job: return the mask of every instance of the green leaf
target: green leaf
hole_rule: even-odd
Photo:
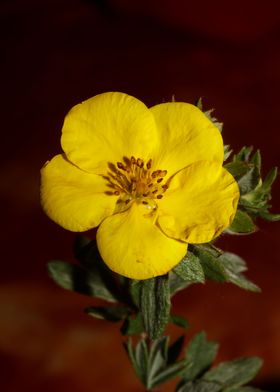
[[[220,254],[218,251],[212,248],[208,245],[189,245],[191,251],[194,255],[198,257],[204,271],[205,276],[209,279],[214,281],[223,282],[227,281],[227,275],[225,269],[223,265],[218,258]]]
[[[126,302],[127,296],[123,294],[120,286],[117,282],[116,276],[106,265],[102,259],[100,255],[95,241],[91,241],[86,237],[82,236],[78,236],[75,241],[74,248],[75,256],[83,268],[96,276],[96,280],[108,290],[112,293],[116,300],[122,302]]]
[[[275,167],[270,170],[265,179],[263,182],[262,186],[262,190],[266,192],[270,192],[271,188],[271,187],[277,176],[277,171],[278,171],[277,167]]]
[[[168,366],[161,372],[156,376],[154,377],[152,387],[154,387],[172,379],[182,374],[183,371],[185,367],[186,366],[185,361],[180,361],[176,363]]]
[[[235,217],[231,225],[227,231],[231,233],[236,233],[245,234],[252,233],[256,231],[256,227],[253,221],[249,215],[245,212],[240,210],[237,210]]]
[[[131,297],[134,304],[138,307],[140,306],[141,293],[142,283],[142,282],[143,281],[130,279],[129,284],[129,292]]]
[[[115,322],[125,319],[130,313],[130,309],[126,307],[96,307],[92,306],[86,308],[85,311],[87,314],[96,318],[103,319],[108,321]]]
[[[149,336],[152,340],[156,339],[162,334],[169,319],[170,311],[170,295],[169,286],[168,275],[163,275],[165,276],[161,276],[143,281],[141,291],[141,301],[140,306],[144,324],[145,330]]]
[[[72,264],[57,260],[55,260],[48,263],[48,272],[51,278],[61,287],[65,289],[77,292],[83,294],[107,300],[107,301],[114,302],[118,301],[119,299],[115,294],[107,285],[107,282],[104,281],[98,269],[93,270],[90,272],[83,268],[77,265]]]
[[[217,343],[207,341],[205,332],[199,332],[191,341],[188,347],[186,355],[187,363],[190,366],[183,372],[183,381],[192,381],[198,377],[210,367],[216,356],[219,347]]]
[[[124,320],[124,322],[121,328],[121,333],[124,335],[133,335],[142,333],[144,330],[144,328],[141,313],[139,312],[136,317],[130,316]]]
[[[191,282],[183,280],[181,277],[172,271],[170,271],[169,274],[169,281],[170,293],[172,296],[178,292],[179,291],[184,289],[192,284]]]
[[[236,387],[238,388],[232,387],[234,388],[228,388],[224,389],[224,392],[265,392],[262,390],[257,388],[251,387]]]
[[[169,338],[165,336],[154,341],[151,346],[148,361],[148,370],[147,385],[148,389],[152,388],[154,384],[154,379],[159,372],[163,370],[166,366],[167,362],[167,354],[168,342]]]
[[[227,163],[224,167],[232,174],[232,176],[235,178],[240,178],[244,175],[245,175],[248,170],[248,164],[238,161],[235,161]]]
[[[175,391],[177,392],[222,392],[222,388],[220,385],[210,382],[202,380],[197,380],[193,382],[189,382],[185,384],[184,384]]]
[[[231,147],[228,145],[224,145],[224,161],[226,161],[228,159],[231,154],[233,150],[229,148]]]
[[[253,387],[247,386],[243,387],[238,387],[228,388],[224,389],[224,392],[265,392],[261,390]]]
[[[253,150],[253,148],[252,146],[248,147],[244,146],[245,147],[242,147],[240,151],[236,154],[234,156],[233,160],[236,161],[242,161],[249,162],[249,159],[251,154]]]
[[[262,359],[255,357],[249,358],[242,358],[222,363],[216,367],[204,374],[203,379],[209,381],[215,382],[224,386],[225,387],[238,387],[243,385],[247,383],[255,377],[259,370],[262,365]]]
[[[144,385],[147,386],[148,366],[148,350],[147,345],[145,339],[141,339],[137,345],[136,344],[135,353],[135,358],[139,371],[139,377]]]
[[[255,165],[255,167],[257,167],[260,173],[261,165],[261,156],[259,148],[255,153],[251,159],[251,163]]]
[[[259,214],[260,217],[268,221],[279,221],[280,219],[280,214],[274,214],[267,211],[260,211]]]
[[[238,184],[240,191],[241,196],[250,192],[256,188],[260,181],[260,177],[259,170],[258,168],[254,166],[247,171],[247,173],[242,176],[238,181]]]
[[[183,280],[188,281],[194,283],[203,283],[205,282],[205,278],[204,274],[203,269],[199,261],[199,258],[189,251],[188,251],[187,255],[182,259],[182,261],[173,268],[173,271],[183,279]]]
[[[182,328],[187,328],[189,325],[188,321],[184,318],[184,317],[172,314],[170,314],[170,316],[169,321],[178,326]]]
[[[255,292],[259,292],[261,291],[259,287],[245,277],[241,272],[247,269],[245,261],[238,256],[232,253],[224,252],[219,258],[225,268],[227,275],[229,281],[234,284],[244,289],[249,290]]]
[[[145,384],[146,379],[142,380],[142,373],[141,364],[138,364],[135,353],[134,348],[133,348],[131,339],[128,340],[128,341],[124,343],[124,348],[125,348],[132,365],[136,374],[140,380]]]

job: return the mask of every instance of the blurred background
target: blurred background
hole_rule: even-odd
[[[273,166],[279,165],[280,15],[277,1],[256,2],[252,0],[228,2],[217,0],[193,2],[185,0],[24,0],[2,0],[0,7],[1,72],[1,219],[2,225],[0,307],[0,387],[2,392],[42,392],[139,391],[143,390],[133,373],[121,344],[123,340],[116,325],[93,319],[83,313],[83,307],[99,303],[95,300],[57,288],[47,276],[46,262],[54,258],[73,261],[72,246],[75,235],[55,225],[42,212],[39,200],[39,171],[44,162],[60,151],[60,132],[64,116],[73,105],[104,91],[121,91],[134,95],[150,106],[171,99],[173,94],[178,101],[195,102],[201,95],[207,108],[216,108],[215,114],[224,124],[224,141],[236,150],[243,146],[253,144],[262,151],[264,173]],[[188,317],[191,326],[187,332],[187,340],[203,328],[210,339],[219,341],[221,345],[218,360],[227,360],[239,356],[263,356],[264,366],[255,383],[270,392],[280,390],[279,238],[280,224],[259,222],[260,231],[249,237],[223,237],[219,244],[225,250],[236,252],[247,260],[249,267],[248,276],[264,289],[262,294],[247,293],[233,286],[210,283],[194,286],[174,298],[175,312]],[[274,212],[280,212],[280,183],[278,179],[273,192]],[[173,391],[174,384],[170,383],[161,391]],[[173,329],[173,337],[178,336],[181,330]]]

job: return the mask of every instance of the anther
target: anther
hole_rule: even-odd
[[[137,161],[137,166],[141,168],[144,166],[144,163],[142,159],[140,158],[138,158]]]
[[[153,194],[156,194],[158,191],[158,189],[154,189],[156,190],[152,191]]]
[[[162,188],[165,190],[169,189],[168,188],[168,186],[169,185],[166,184],[162,185]]]
[[[146,197],[148,196],[150,192],[145,192],[147,193],[143,193],[143,196]]]
[[[163,195],[157,195],[157,199],[159,199],[163,198]]]
[[[134,156],[131,156],[131,163],[134,164],[136,163],[136,160]]]
[[[123,163],[119,162],[117,162],[117,167],[122,170],[125,170],[125,167],[124,167]]]
[[[165,177],[167,173],[167,170],[161,170],[160,172],[160,176]]]
[[[148,205],[148,202],[146,201],[142,201],[142,204],[147,205]]]
[[[159,178],[157,181],[157,183],[159,183],[163,181],[163,178]]]
[[[120,192],[116,190],[114,193],[116,195],[120,195]]]
[[[152,159],[149,159],[149,160],[146,165],[146,166],[148,170],[151,169],[152,163]]]

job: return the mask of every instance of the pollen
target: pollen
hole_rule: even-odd
[[[152,158],[145,162],[142,158],[131,156],[131,158],[124,157],[122,161],[108,164],[109,169],[107,174],[103,177],[107,180],[107,186],[109,187],[111,192],[106,192],[109,194],[120,196],[118,202],[120,208],[122,204],[125,208],[129,208],[131,202],[136,202],[143,205],[150,210],[157,210],[157,202],[164,197],[164,193],[168,190],[168,185],[165,180],[167,174],[167,170],[154,170]]]

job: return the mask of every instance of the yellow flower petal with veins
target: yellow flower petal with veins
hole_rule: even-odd
[[[216,161],[222,166],[224,156],[223,141],[219,130],[203,113],[203,112],[193,105],[187,103],[175,102],[158,104],[150,109],[155,118],[159,134],[159,141],[157,151],[157,158],[156,163],[161,167],[167,169],[170,176],[178,171],[194,162],[203,160]]]
[[[64,154],[55,157],[43,167],[41,178],[41,194],[42,204],[49,217],[65,228],[72,231],[84,231],[99,226],[97,233],[97,244],[101,255],[107,265],[115,272],[134,279],[145,279],[168,273],[183,257],[187,250],[187,243],[209,242],[229,226],[235,214],[239,195],[238,185],[230,174],[222,168],[223,156],[223,144],[220,132],[199,109],[190,104],[173,102],[157,105],[149,109],[140,101],[126,94],[118,93],[105,93],[94,97],[74,107],[66,116],[62,131],[62,146]]]
[[[205,243],[212,240],[222,233],[231,223],[235,214],[239,197],[239,189],[237,184],[231,174],[216,162],[201,161],[193,164],[183,169],[172,178],[169,186],[168,193],[160,202],[158,224],[168,236],[191,243]]]
[[[162,275],[168,272],[183,258],[187,251],[186,244],[167,237],[155,224],[153,216],[148,214],[144,205],[133,204],[130,209],[122,213],[116,214],[105,219],[97,230],[97,245],[100,252],[101,256],[112,270],[124,276],[131,277],[135,279],[146,279],[155,276]]]
[[[101,94],[87,100],[73,107],[67,115],[64,122],[61,141],[62,147],[69,160],[82,169],[98,174],[104,174],[108,167],[108,162],[114,163],[120,160],[125,156],[129,157],[133,155],[146,160],[151,157],[156,149],[158,141],[158,136],[154,118],[152,114],[146,106],[142,102],[135,98],[126,94],[114,92]]]
[[[87,173],[79,169],[71,163],[62,155],[57,155],[49,162],[47,162],[41,171],[41,199],[43,207],[48,216],[61,226],[70,231],[79,232],[85,231],[99,225],[104,218],[110,215],[114,212],[117,196],[114,195],[106,196],[107,187],[103,178],[94,174]]]

